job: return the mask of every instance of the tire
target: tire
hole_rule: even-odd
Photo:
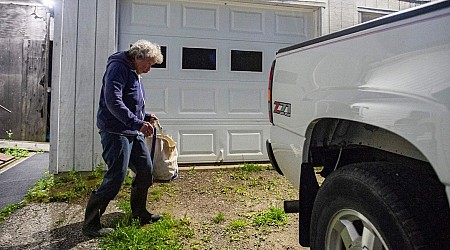
[[[450,249],[450,236],[450,212],[444,186],[435,178],[410,167],[382,162],[371,162],[347,165],[331,173],[320,188],[314,204],[311,221],[311,250],[330,249]]]

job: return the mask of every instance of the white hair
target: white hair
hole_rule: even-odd
[[[128,56],[134,59],[138,59],[151,58],[155,64],[161,64],[163,61],[163,55],[162,55],[160,46],[158,44],[152,43],[146,40],[139,40],[134,43],[131,46],[128,50],[127,53]]]

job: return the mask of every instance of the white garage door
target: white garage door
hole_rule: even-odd
[[[300,42],[315,36],[316,25],[313,11],[299,8],[289,8],[272,5],[252,4],[241,4],[234,2],[150,1],[124,0],[120,2],[119,27],[119,49],[126,50],[130,44],[139,39],[146,39],[162,45],[165,61],[160,68],[153,68],[150,73],[144,76],[143,81],[147,93],[146,107],[148,111],[157,114],[166,132],[178,143],[179,162],[186,163],[262,161],[267,160],[265,145],[269,130],[267,103],[267,83],[270,66],[276,51],[280,48]]]

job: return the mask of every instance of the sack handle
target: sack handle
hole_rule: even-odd
[[[152,148],[150,153],[152,164],[153,162],[155,153],[156,137],[157,137],[156,134],[156,130],[155,126],[152,125],[153,130],[152,141]]]
[[[154,121],[159,129],[161,135],[164,135],[163,130],[163,128],[160,123],[159,120],[156,120]]]
[[[150,153],[152,164],[153,162],[155,152],[156,138],[157,138],[156,127],[152,124],[153,131],[152,140],[152,148]],[[154,120],[154,122],[158,127],[160,131],[160,134],[163,135],[163,128],[160,123],[159,120]]]

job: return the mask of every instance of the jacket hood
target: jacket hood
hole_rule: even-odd
[[[127,58],[126,53],[125,51],[120,51],[111,55],[108,59],[107,63],[107,67],[112,63],[121,63],[132,70],[134,70],[134,67],[131,61]]]

